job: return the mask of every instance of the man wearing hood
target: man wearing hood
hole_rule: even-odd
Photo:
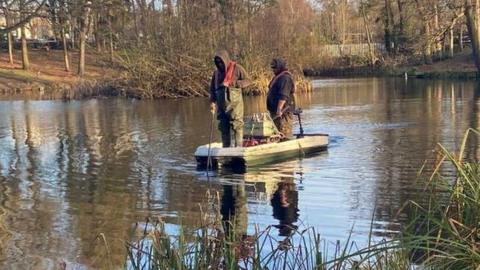
[[[244,68],[235,62],[230,60],[228,53],[224,50],[217,52],[214,58],[214,62],[217,68],[214,72],[211,81],[210,90],[211,112],[217,111],[217,118],[219,121],[219,129],[222,135],[222,141],[223,147],[242,147],[243,143],[243,126],[244,106],[243,104],[242,89],[246,87],[251,83]],[[233,146],[231,142],[231,130],[233,130],[235,139]]]
[[[286,138],[290,138],[293,136],[292,131],[292,114],[295,108],[295,100],[294,96],[295,90],[295,85],[292,74],[287,70],[286,60],[279,58],[274,58],[270,65],[273,72],[274,76],[270,82],[267,97],[267,108],[278,130],[285,135]]]

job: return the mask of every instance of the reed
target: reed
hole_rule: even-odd
[[[119,69],[122,70],[119,77],[112,81],[112,87],[119,89],[118,93],[132,97],[144,99],[189,97],[208,96],[210,91],[208,89],[214,68],[213,63],[210,59],[198,58],[180,54],[175,56],[175,59],[170,59],[154,53],[147,54],[143,51],[129,50],[118,54],[118,61]],[[268,90],[268,84],[273,75],[269,69],[268,61],[261,57],[254,57],[246,58],[244,66],[253,82],[252,85],[244,90],[244,95],[265,95]],[[295,75],[296,87],[298,92],[307,92],[312,90],[312,86],[310,80],[306,79],[301,71],[295,71]]]
[[[410,201],[410,222],[404,231],[402,246],[410,251],[417,262],[432,269],[480,269],[480,232],[479,228],[480,222],[480,164],[464,159],[467,143],[470,136],[476,136],[480,135],[477,130],[469,129],[464,137],[459,153],[455,155],[440,145],[440,158],[428,180],[428,184],[425,190],[428,195],[428,200],[424,203]],[[443,165],[454,169],[454,176],[445,176],[440,173]]]
[[[323,240],[314,228],[310,227],[300,230],[292,227],[292,233],[286,237],[278,237],[274,228],[270,226],[262,230],[256,227],[253,234],[247,235],[238,228],[235,220],[224,222],[221,218],[217,205],[212,205],[216,210],[214,215],[203,214],[200,223],[192,233],[188,234],[182,229],[175,235],[169,235],[162,220],[157,220],[152,223],[148,222],[144,225],[139,241],[127,243],[128,258],[127,269],[134,269],[248,269],[310,269],[314,270],[333,269],[403,269],[409,261],[403,252],[398,251],[398,241],[382,241],[378,243],[371,241],[368,247],[360,249],[350,236],[344,243],[339,242],[333,243]]]
[[[301,231],[296,230],[289,236],[283,239],[278,238],[270,226],[261,231],[256,228],[255,234],[247,236],[241,236],[235,233],[225,233],[221,227],[213,226],[201,227],[191,235],[185,235],[182,229],[177,236],[167,235],[163,222],[158,222],[153,231],[147,232],[141,240],[127,245],[128,255],[127,269],[284,269],[288,270],[299,269],[325,270],[356,269],[408,269],[412,265],[407,253],[400,249],[397,241],[382,241],[360,249],[355,242],[349,238],[345,243],[332,243],[322,240],[314,228],[307,228]]]

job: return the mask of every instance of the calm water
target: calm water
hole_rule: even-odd
[[[402,223],[402,216],[396,216],[397,209],[424,187],[414,179],[424,161],[433,162],[436,156],[433,150],[438,142],[451,150],[458,149],[465,131],[469,127],[477,128],[479,123],[480,87],[471,82],[381,79],[314,80],[316,88],[313,94],[298,97],[298,105],[304,109],[303,120],[305,132],[329,133],[331,139],[328,151],[312,157],[265,166],[240,175],[221,171],[212,178],[207,178],[205,172],[197,171],[193,155],[197,146],[208,142],[211,120],[206,99],[146,101],[97,99],[71,102],[49,101],[0,101],[0,120],[0,269],[54,269],[62,260],[75,269],[102,267],[104,263],[96,255],[106,252],[102,242],[95,237],[103,232],[109,243],[113,262],[120,268],[125,260],[124,241],[132,238],[131,231],[135,224],[144,222],[147,217],[163,217],[173,232],[180,222],[191,229],[200,217],[199,205],[208,210],[205,197],[207,190],[219,191],[222,213],[235,213],[247,231],[252,233],[254,223],[262,227],[277,225],[279,235],[289,234],[285,224],[314,226],[327,241],[344,240],[353,226],[353,238],[361,243],[366,241],[373,215],[375,236],[382,237],[394,233]],[[264,98],[259,97],[246,100],[246,115],[264,110]],[[476,160],[479,149],[477,140],[469,140],[469,158]]]

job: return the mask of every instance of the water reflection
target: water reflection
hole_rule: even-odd
[[[169,224],[181,224],[191,231],[201,216],[200,208],[209,209],[204,200],[207,191],[221,193],[225,220],[237,216],[242,235],[254,233],[253,223],[262,227],[276,225],[280,236],[289,234],[291,229],[303,223],[313,226],[328,240],[345,239],[354,223],[353,239],[364,241],[370,233],[370,219],[374,216],[374,234],[380,236],[397,231],[403,220],[395,214],[403,204],[424,188],[415,180],[418,170],[425,160],[431,165],[438,158],[432,150],[438,142],[453,151],[460,149],[465,129],[478,127],[480,88],[472,82],[380,79],[354,79],[349,80],[320,80],[314,93],[297,97],[298,105],[304,109],[302,121],[306,132],[329,133],[332,139],[328,152],[312,157],[268,165],[243,174],[221,171],[208,179],[204,172],[197,171],[193,154],[197,146],[208,142],[210,117],[207,99],[194,99],[174,101],[94,100],[75,102],[24,101],[0,102],[0,187],[0,268],[53,268],[62,260],[72,267],[103,268],[105,248],[95,238],[102,232],[109,241],[112,260],[116,266],[124,265],[124,240],[129,239],[132,226],[150,216],[160,216]],[[246,114],[264,111],[264,97],[246,99]],[[466,157],[478,162],[480,141],[473,136],[468,142]],[[443,168],[445,174],[450,168]]]
[[[225,226],[225,234],[235,236],[235,238],[240,239],[245,238],[247,234],[248,217],[247,216],[247,200],[245,188],[245,183],[241,183],[236,185],[223,185],[223,194],[221,198],[221,203],[220,212],[222,216],[223,225]],[[234,229],[234,232],[230,231]]]
[[[296,191],[296,187],[293,178],[283,179],[278,183],[277,189],[273,195],[271,201],[270,200],[273,210],[273,217],[279,221],[279,224],[275,225],[276,228],[278,228],[280,236],[290,236],[294,230],[298,228],[295,224],[298,220],[299,215],[298,202],[298,192]]]

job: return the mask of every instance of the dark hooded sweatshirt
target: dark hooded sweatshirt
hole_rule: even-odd
[[[278,102],[281,100],[285,100],[286,102],[285,106],[289,106],[286,108],[286,112],[290,112],[294,110],[295,104],[294,96],[295,88],[294,82],[291,73],[287,70],[285,62],[279,59],[275,59],[276,65],[280,68],[281,72],[272,79],[269,86],[269,90],[267,94],[267,110],[273,114],[277,111]]]
[[[216,97],[215,92],[218,88],[222,87],[222,84],[225,78],[226,73],[226,69],[230,61],[229,54],[223,50],[216,53],[215,57],[219,57],[223,62],[225,67],[225,71],[221,71],[217,68],[214,72],[211,80],[210,89],[210,99],[212,102],[216,102]],[[241,89],[246,87],[250,85],[251,81],[248,79],[247,74],[244,68],[240,64],[235,64],[233,75],[232,82],[229,88],[233,91],[241,91]]]

